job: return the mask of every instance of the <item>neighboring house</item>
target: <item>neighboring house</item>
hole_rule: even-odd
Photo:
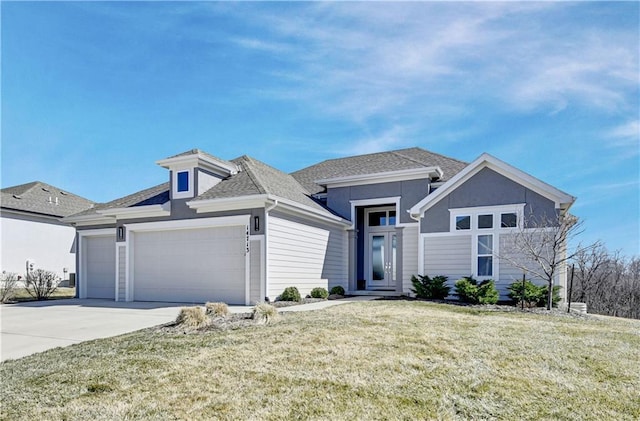
[[[251,304],[267,298],[273,300],[288,286],[296,286],[304,296],[315,287],[330,288],[339,284],[351,293],[410,294],[412,274],[447,275],[452,282],[463,276],[495,279],[504,299],[507,285],[522,275],[498,258],[499,245],[519,227],[526,212],[566,212],[576,199],[485,153],[469,164],[418,148],[414,148],[329,160],[288,175],[246,155],[228,162],[196,149],[156,162],[168,170],[168,182],[64,218],[76,226],[78,235],[79,297],[107,298],[122,301],[165,301],[188,302],[223,301],[233,304]],[[556,281],[564,287],[563,272]]]
[[[83,211],[93,206],[93,202],[43,182],[36,181],[30,183],[2,189],[0,199],[0,237],[1,241],[0,258],[1,271],[12,272],[25,276],[28,260],[36,268],[53,271],[62,279],[68,279],[70,273],[75,273],[76,264],[75,253],[75,228],[68,224],[61,222],[60,218]]]

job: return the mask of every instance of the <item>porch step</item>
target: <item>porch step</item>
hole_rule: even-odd
[[[356,296],[381,296],[396,297],[405,296],[409,294],[407,293],[399,292],[395,291],[373,290],[358,290],[354,291],[347,291],[345,295]]]

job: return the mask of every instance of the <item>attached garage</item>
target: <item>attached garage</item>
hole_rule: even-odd
[[[115,299],[115,235],[88,235],[80,237],[82,246],[81,256],[83,260],[80,283],[81,281],[80,293],[82,298],[94,298]],[[82,290],[84,285],[84,293]]]
[[[210,225],[193,227],[182,229],[174,227],[170,229],[151,229],[143,224],[130,227],[130,250],[129,261],[133,263],[131,287],[134,301],[194,302],[221,301],[231,304],[245,304],[247,300],[248,276],[247,222],[247,218],[242,218],[243,224],[224,225],[226,218],[219,218]]]

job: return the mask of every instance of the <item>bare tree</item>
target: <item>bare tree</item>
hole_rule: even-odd
[[[26,279],[26,290],[28,294],[37,300],[44,300],[53,294],[57,288],[59,282],[57,275],[53,272],[41,269],[37,269],[28,272]]]
[[[10,302],[14,297],[16,293],[18,286],[18,276],[16,273],[8,272],[3,272],[0,278],[0,302],[5,303]]]
[[[575,266],[574,287],[571,299],[585,302],[590,312],[620,317],[640,318],[640,257],[636,256],[631,258],[622,257],[619,252],[609,253],[604,246],[599,246],[587,252],[582,252],[575,255],[573,261]]]
[[[507,261],[513,266],[546,282],[548,287],[547,296],[547,310],[552,309],[553,286],[555,278],[566,268],[567,262],[574,258],[577,253],[584,252],[598,246],[599,242],[586,246],[579,244],[573,248],[569,247],[583,231],[583,223],[576,216],[566,213],[551,217],[544,215],[539,216],[533,214],[522,216],[523,220],[512,234],[507,236],[507,239],[498,256],[499,258]]]

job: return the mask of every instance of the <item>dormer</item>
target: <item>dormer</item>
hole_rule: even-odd
[[[236,174],[239,170],[238,166],[231,162],[220,159],[198,149],[194,149],[156,162],[156,163],[170,171],[170,195],[171,199],[189,199],[197,196],[205,192],[227,177]]]

